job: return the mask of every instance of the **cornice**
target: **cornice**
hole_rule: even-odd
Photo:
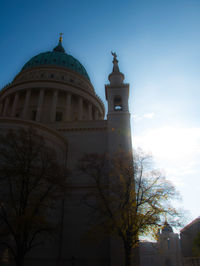
[[[62,140],[66,145],[67,143],[67,141],[65,137],[58,132],[59,131],[51,127],[49,127],[43,124],[30,120],[24,120],[19,118],[1,117],[0,118],[0,125],[4,123],[11,124],[15,124],[27,126],[40,129],[48,132],[56,136]]]
[[[107,129],[107,127],[99,128],[95,127],[97,128],[91,128],[87,127],[89,128],[58,128],[57,130],[61,132],[62,130],[62,132],[77,131],[106,131]]]

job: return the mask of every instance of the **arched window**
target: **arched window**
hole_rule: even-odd
[[[62,121],[62,112],[56,112],[56,119],[54,120],[58,121]]]
[[[117,111],[121,111],[122,109],[122,100],[120,96],[115,96],[114,101],[114,110]]]
[[[31,116],[31,118],[34,122],[36,120],[36,116],[37,112],[36,110],[33,110]]]
[[[168,250],[170,249],[170,240],[171,239],[167,238],[167,242]]]
[[[165,261],[165,266],[172,266],[171,260],[168,258],[166,258]]]

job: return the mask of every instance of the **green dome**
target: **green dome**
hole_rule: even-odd
[[[88,76],[87,72],[81,63],[76,59],[72,56],[66,53],[63,47],[61,42],[59,42],[59,43],[53,50],[53,51],[44,52],[37,55],[32,58],[23,66],[22,70],[30,69],[35,67],[49,65],[60,66],[74,71],[82,75],[89,80],[90,80],[89,76]]]

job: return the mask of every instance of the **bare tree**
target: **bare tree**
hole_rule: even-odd
[[[12,256],[17,266],[23,266],[26,254],[41,243],[39,239],[41,235],[51,233],[55,225],[48,219],[49,214],[55,203],[62,195],[66,186],[66,175],[62,170],[64,165],[59,165],[54,151],[46,146],[44,139],[32,129],[18,129],[20,130],[10,131],[5,134],[0,134],[0,226],[1,244],[3,244]]]
[[[172,207],[171,200],[177,196],[177,192],[174,186],[170,182],[166,180],[162,172],[158,170],[153,169],[152,160],[151,156],[144,153],[140,150],[134,153],[134,158],[132,158],[132,154],[128,154],[123,152],[118,152],[113,158],[109,158],[106,154],[101,155],[95,154],[87,154],[82,159],[79,167],[81,171],[90,176],[96,188],[93,193],[89,193],[84,197],[84,201],[91,209],[99,222],[96,226],[92,228],[94,233],[96,227],[102,232],[117,235],[123,242],[125,258],[124,266],[130,266],[132,261],[136,264],[136,258],[131,260],[132,253],[139,243],[139,237],[151,234],[155,236],[162,223],[163,217],[169,216],[174,218],[178,216],[176,209]]]

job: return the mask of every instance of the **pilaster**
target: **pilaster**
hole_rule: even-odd
[[[92,105],[90,102],[88,105],[88,120],[92,120]]]
[[[56,89],[53,93],[52,103],[51,114],[51,122],[54,122],[55,121],[56,113],[57,100],[58,96],[58,92]]]
[[[66,95],[66,102],[65,117],[65,121],[69,121],[70,120],[71,108],[71,95],[72,94],[68,93]]]
[[[95,114],[94,112],[95,120],[98,120],[99,114],[98,109],[95,109]]]
[[[13,118],[16,114],[16,110],[18,102],[19,96],[18,92],[17,94],[16,92],[14,99],[12,109],[11,115]]]
[[[3,116],[5,117],[7,114],[7,110],[9,103],[10,99],[8,95],[5,100],[5,102],[3,110]]]
[[[26,93],[24,105],[22,114],[22,118],[25,119],[27,118],[28,108],[30,100],[31,92],[31,90],[27,90]]]
[[[83,118],[83,98],[81,97],[79,97],[78,110],[78,120],[82,120]]]
[[[41,115],[43,102],[44,96],[44,89],[41,89],[39,93],[38,103],[37,107],[36,120],[36,121],[40,122],[38,121],[41,121]]]

